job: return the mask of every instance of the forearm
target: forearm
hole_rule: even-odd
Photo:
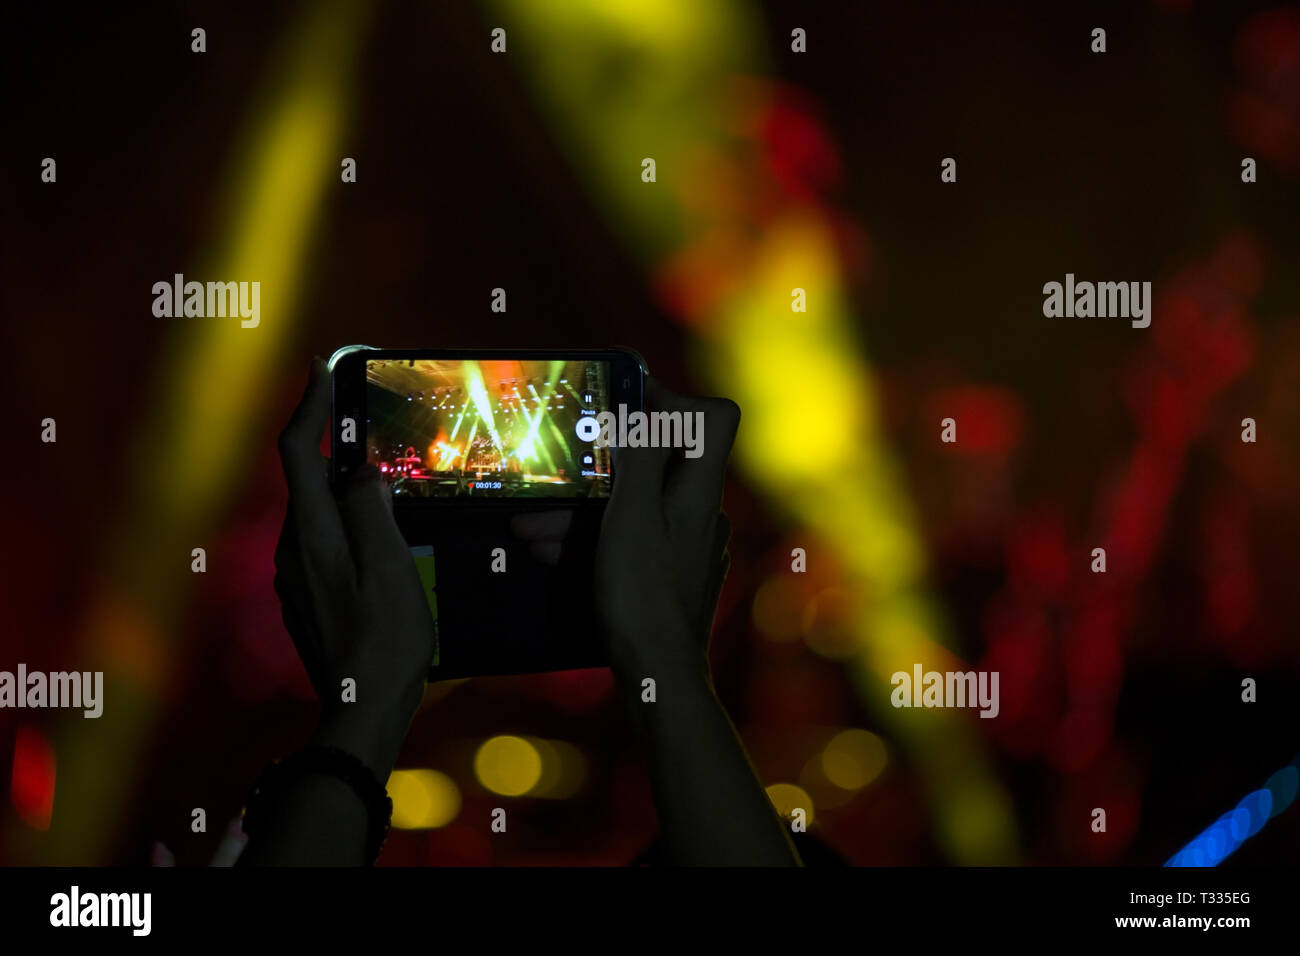
[[[292,782],[278,798],[262,832],[251,838],[241,862],[249,865],[356,866],[368,864],[367,847],[370,819],[365,803],[347,782],[329,774],[309,773]],[[356,710],[338,712],[325,716],[307,745],[337,749],[357,757],[381,785],[386,785],[410,719],[400,706],[387,713]]]
[[[269,827],[249,840],[247,848],[239,860],[241,866],[362,866],[369,862],[365,859],[368,822],[366,807],[346,783],[328,775],[309,774],[304,776],[285,790]]]
[[[680,865],[757,866],[800,865],[793,844],[751,766],[732,723],[715,694],[702,660],[699,665],[621,665],[616,668],[647,756],[660,824],[671,861]],[[655,702],[643,701],[642,678],[655,678]]]

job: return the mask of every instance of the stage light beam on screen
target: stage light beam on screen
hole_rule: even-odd
[[[480,421],[484,426],[496,449],[504,456],[503,446],[494,420],[492,402],[482,378],[478,362],[466,362],[464,365],[467,387]]]

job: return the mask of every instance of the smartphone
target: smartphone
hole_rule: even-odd
[[[366,463],[380,469],[392,489],[395,520],[409,546],[434,623],[435,644],[429,680],[606,666],[609,662],[593,616],[591,582],[603,510],[616,478],[608,447],[598,447],[589,422],[602,412],[644,411],[646,366],[632,350],[391,350],[349,345],[330,358],[333,392],[331,463],[336,486]],[[509,531],[512,514],[559,507],[573,510],[558,565],[543,564]]]
[[[386,349],[350,346],[332,356],[333,401],[331,459],[336,484],[363,464],[375,465],[388,480],[396,507],[497,506],[571,506],[577,499],[608,499],[615,478],[609,447],[598,447],[588,427],[598,413],[643,410],[646,370],[642,357],[630,350]]]

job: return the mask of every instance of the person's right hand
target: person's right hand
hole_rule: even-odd
[[[686,459],[680,450],[661,448],[615,448],[616,477],[601,528],[594,575],[594,597],[616,673],[638,680],[667,669],[707,678],[707,645],[718,594],[730,562],[726,549],[731,524],[720,509],[726,465],[739,423],[740,409],[728,399],[679,397],[651,379],[646,383],[649,409],[703,415],[704,429],[702,455]],[[546,563],[556,564],[573,512],[554,512],[518,516],[511,522],[515,533],[531,544],[534,555]]]
[[[708,676],[707,649],[718,595],[729,566],[730,523],[721,509],[726,466],[741,417],[739,407],[729,399],[680,397],[650,379],[647,396],[652,409],[692,415],[702,412],[704,429],[701,457],[687,459],[680,450],[659,448],[623,448],[615,450],[616,483],[605,514],[597,552],[594,583],[596,606],[605,625],[614,666],[638,680],[666,669]]]
[[[704,430],[702,455],[688,459],[678,450],[627,447],[615,451],[615,485],[603,517],[594,570],[594,598],[608,643],[611,664],[633,724],[645,748],[667,858],[676,865],[799,865],[799,856],[748,760],[742,743],[714,690],[708,666],[707,647],[717,599],[729,564],[726,547],[731,525],[720,510],[727,461],[740,420],[739,407],[727,399],[689,399],[674,394],[650,381],[647,391],[649,409],[703,415]],[[565,520],[562,513],[516,518],[514,533],[532,542],[533,554],[545,561],[558,561]],[[654,680],[655,695],[647,695],[648,679]]]

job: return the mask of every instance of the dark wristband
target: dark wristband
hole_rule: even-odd
[[[348,785],[366,808],[367,818],[366,863],[372,866],[379,854],[391,824],[392,802],[385,788],[356,756],[336,748],[315,746],[306,748],[278,761],[274,761],[264,769],[248,798],[243,821],[243,830],[251,837],[255,837],[268,825],[288,787],[305,775],[318,774],[334,777]]]

